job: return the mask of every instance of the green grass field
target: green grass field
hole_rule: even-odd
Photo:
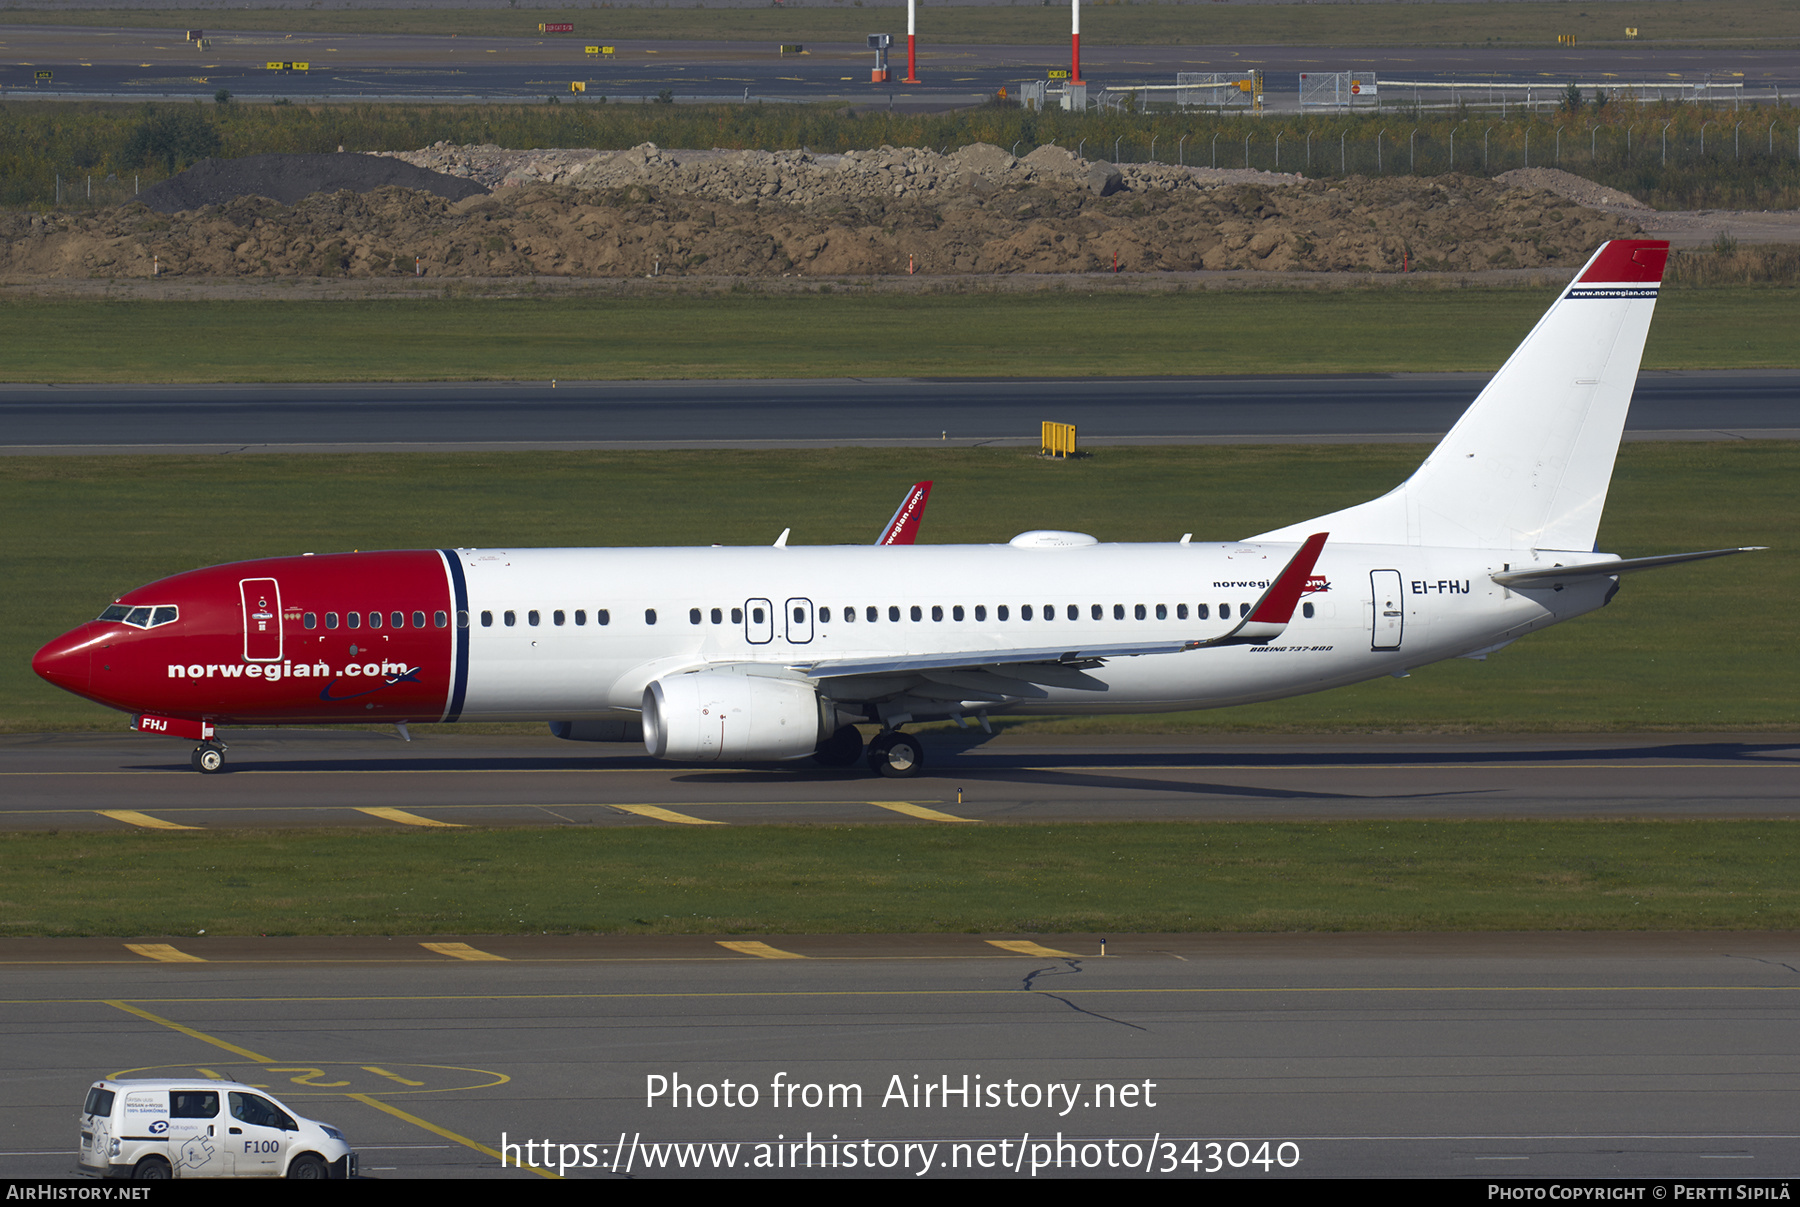
[[[968,827],[668,827],[408,832],[0,834],[0,935],[612,933],[781,933],[1612,930],[1792,929],[1800,927],[1800,889],[1790,872],[1800,854],[1800,826],[1793,822],[1510,822],[1376,821],[1340,824],[1158,823]]]
[[[1555,288],[1288,290],[1141,295],[1068,291],[1002,295],[852,296],[826,280],[838,292],[776,297],[739,293],[661,297],[501,299],[419,298],[375,301],[239,302],[36,300],[0,303],[0,380],[42,382],[501,380],[883,376],[1050,376],[1488,370],[1496,369],[1555,297]],[[1661,301],[1644,362],[1647,368],[1791,367],[1800,364],[1800,290],[1736,287],[1669,290]]]
[[[1556,47],[1558,35],[1576,35],[1583,44],[1626,43],[1625,28],[1639,29],[1639,45],[1656,46],[1749,42],[1765,45],[1800,39],[1800,15],[1788,0],[1712,0],[1705,4],[1668,0],[1590,0],[1582,4],[1399,4],[1220,6],[1210,4],[1102,3],[1084,5],[1083,36],[1085,45],[1164,45],[1457,46],[1502,43]],[[710,10],[701,6],[591,10],[306,10],[77,10],[8,8],[0,17],[3,24],[382,34],[429,34],[540,39],[538,24],[573,21],[577,33],[557,36],[577,54],[587,41],[696,40],[766,44],[772,58],[778,43],[862,43],[869,32],[905,33],[902,5],[854,2],[815,7]],[[1060,3],[984,7],[924,6],[918,25],[926,47],[946,43],[1044,45],[1051,62],[1067,46],[1068,8]]]
[[[124,718],[43,684],[29,671],[29,656],[43,641],[92,616],[123,590],[188,568],[253,557],[358,548],[635,544],[766,544],[788,526],[795,544],[867,543],[907,483],[928,477],[937,483],[920,539],[927,542],[1001,542],[1030,527],[1070,528],[1124,541],[1238,537],[1375,496],[1404,478],[1426,453],[1425,446],[1115,448],[1060,463],[1021,450],[847,449],[813,452],[418,454],[331,456],[0,458],[0,509],[9,526],[0,554],[0,730],[121,729]],[[1772,443],[1626,444],[1609,500],[1601,546],[1626,556],[1740,545],[1772,545],[1769,552],[1630,576],[1611,607],[1524,640],[1484,662],[1454,661],[1335,692],[1231,710],[1150,717],[1030,722],[1035,729],[1183,732],[1242,729],[1285,731],[1577,731],[1794,729],[1800,714],[1800,614],[1800,445]]]

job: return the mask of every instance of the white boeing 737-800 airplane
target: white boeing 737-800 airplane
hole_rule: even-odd
[[[907,777],[923,767],[923,750],[907,723],[1005,714],[1127,713],[1219,707],[1325,690],[1456,656],[1477,655],[1608,603],[1624,573],[1740,551],[1730,549],[1625,560],[1596,551],[1596,536],[1669,245],[1625,239],[1597,251],[1418,471],[1387,495],[1333,514],[1227,543],[1106,544],[1081,533],[1034,530],[996,547],[907,545],[923,495],[910,495],[878,547],[452,549],[275,558],[188,572],[133,591],[40,651],[33,666],[49,682],[134,715],[135,729],[196,740],[194,766],[216,772],[225,761],[217,724],[546,720],[561,737],[601,737],[640,721],[647,750],[660,759],[733,762],[806,758]],[[856,724],[880,726],[866,750]]]

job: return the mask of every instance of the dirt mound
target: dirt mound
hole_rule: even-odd
[[[388,186],[367,191],[371,177],[358,176],[355,188],[305,197],[290,207],[253,195],[189,210],[176,222],[134,204],[91,216],[0,214],[0,270],[55,276],[149,276],[153,265],[170,275],[263,277],[412,275],[418,263],[430,277],[831,276],[1190,271],[1232,269],[1327,272],[1474,271],[1580,265],[1600,242],[1636,232],[1632,218],[1585,208],[1551,192],[1467,177],[1350,179],[1331,183],[1259,173],[1089,161],[1048,145],[1020,158],[982,143],[952,152],[887,147],[830,157],[803,152],[668,151],[649,144],[616,153],[511,151],[440,145],[404,156],[313,156],[313,160],[418,171],[471,193],[454,202],[440,193]],[[484,195],[485,180],[516,184]],[[278,192],[259,177],[248,192]]]
[[[347,190],[364,194],[389,185],[433,194],[454,201],[489,191],[477,182],[425,169],[392,157],[341,153],[337,154],[269,154],[233,159],[208,159],[143,191],[136,200],[154,211],[169,214],[229,203],[240,197],[267,197],[288,206],[314,194]]]
[[[1612,210],[1652,212],[1652,207],[1625,193],[1558,169],[1548,168],[1521,168],[1499,174],[1494,179],[1507,187],[1546,190],[1582,205]]]

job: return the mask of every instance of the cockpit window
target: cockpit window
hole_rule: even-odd
[[[180,613],[176,605],[129,606],[116,604],[106,608],[98,618],[101,621],[118,622],[142,629],[151,628],[174,622]]]

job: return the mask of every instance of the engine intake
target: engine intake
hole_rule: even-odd
[[[671,676],[651,683],[643,694],[643,728],[646,750],[654,757],[678,761],[779,760],[809,757],[834,729],[835,707],[822,699],[810,682],[718,669]]]

